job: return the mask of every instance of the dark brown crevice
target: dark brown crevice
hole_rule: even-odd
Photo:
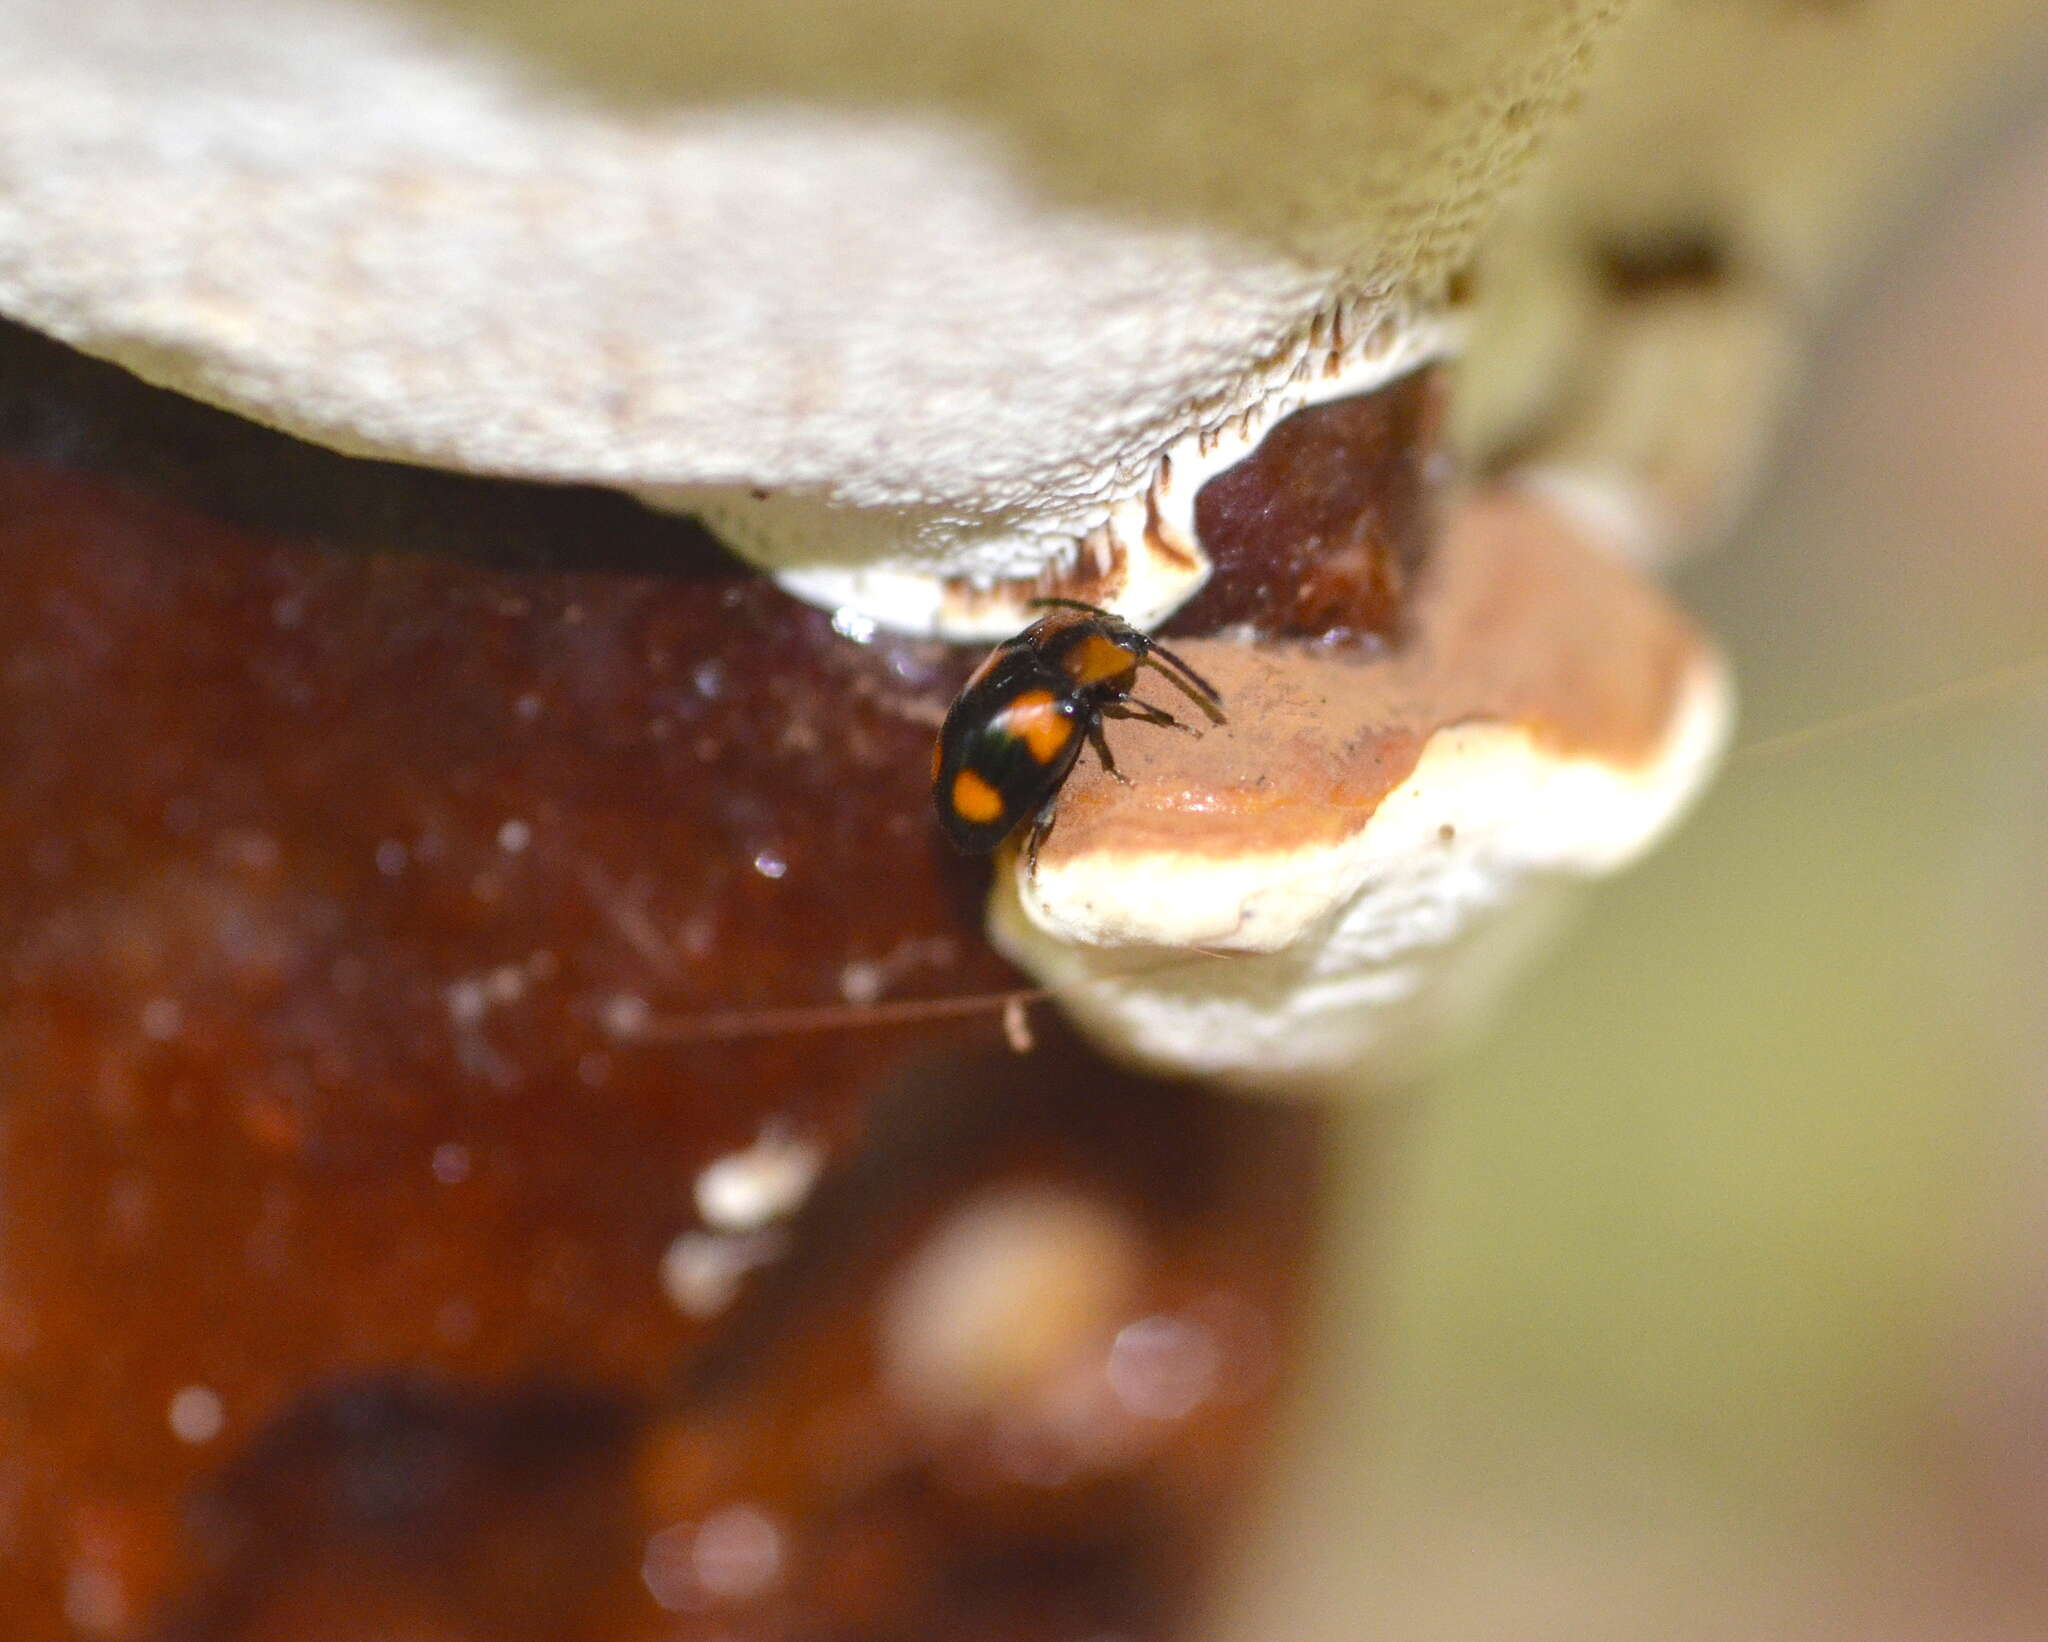
[[[1215,570],[1206,586],[1161,630],[1168,638],[1193,638],[1241,628],[1257,639],[1297,641],[1376,652],[1400,639],[1405,604],[1424,563],[1437,514],[1444,389],[1440,370],[1425,367],[1373,392],[1305,408],[1275,424],[1253,454],[1205,484],[1196,498],[1195,527]]]

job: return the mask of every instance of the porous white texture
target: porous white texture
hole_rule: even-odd
[[[1428,308],[1544,124],[1567,104],[1588,45],[1614,11],[1602,0],[1330,0],[1192,0],[1170,7],[976,0],[784,0],[742,7],[339,0],[0,0],[0,309],[149,377],[337,446],[488,472],[614,483],[709,512],[767,563],[873,565],[983,577],[1030,574],[1143,490],[1169,445],[1254,406],[1306,353],[1314,319],[1347,302],[1369,325],[1378,304]]]
[[[1045,566],[1056,572],[1074,561],[1107,567],[1114,589],[1090,597],[1140,628],[1159,624],[1203,586],[1211,568],[1194,520],[1197,495],[1206,483],[1250,455],[1277,422],[1304,408],[1376,390],[1423,366],[1452,357],[1460,327],[1451,315],[1416,315],[1383,300],[1343,303],[1316,322],[1291,364],[1255,386],[1248,406],[1206,421],[1183,435],[1150,463],[1141,489],[1113,503],[1104,521]],[[777,579],[799,597],[902,631],[934,634],[957,640],[1006,638],[1032,619],[1032,599],[1045,590],[1027,582],[981,591],[884,558],[870,565],[784,568]],[[1019,559],[1019,547],[987,539],[959,547],[976,564]],[[767,511],[773,499],[716,513],[736,540],[749,532],[739,521],[750,505]]]

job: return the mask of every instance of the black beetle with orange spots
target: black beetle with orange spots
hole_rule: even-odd
[[[1196,672],[1148,636],[1102,609],[1073,601],[1046,599],[1036,603],[1055,607],[1018,635],[998,646],[971,676],[946,716],[933,755],[934,801],[942,828],[957,847],[975,855],[995,850],[1023,821],[1048,816],[1051,802],[1071,770],[1085,741],[1093,746],[1105,769],[1122,781],[1102,732],[1105,716],[1189,730],[1168,711],[1132,698],[1140,665],[1152,664],[1218,724],[1224,720],[1219,696]]]

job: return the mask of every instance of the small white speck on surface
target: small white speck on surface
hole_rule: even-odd
[[[405,871],[409,860],[409,852],[405,844],[394,839],[380,841],[375,850],[375,862],[378,870],[384,877],[397,877]]]
[[[145,1036],[154,1041],[163,1042],[176,1038],[182,1030],[184,1018],[181,1006],[174,999],[159,997],[146,1002],[141,1012],[141,1027]]]
[[[80,1561],[71,1566],[65,1576],[63,1610],[66,1621],[77,1631],[94,1636],[111,1636],[127,1631],[130,1619],[126,1594],[118,1575],[110,1568],[97,1561]]]
[[[532,692],[527,692],[518,697],[514,704],[515,715],[522,720],[531,721],[539,716],[543,708],[543,701],[539,694]]]
[[[431,1169],[436,1182],[448,1185],[459,1184],[469,1179],[472,1169],[472,1157],[468,1146],[449,1141],[436,1147],[431,1157]]]
[[[783,1562],[783,1533],[776,1521],[756,1505],[741,1503],[723,1508],[704,1520],[695,1533],[691,1561],[698,1584],[711,1598],[742,1603],[767,1593],[780,1581]]]
[[[772,849],[763,849],[753,857],[753,866],[757,873],[766,878],[773,880],[779,880],[787,873],[788,867],[786,859],[780,854]]]
[[[444,991],[444,1001],[452,1022],[459,1028],[473,1028],[481,1022],[487,1012],[490,1000],[484,983],[476,977],[464,977],[448,984]]]
[[[786,1246],[785,1238],[773,1231],[742,1235],[723,1235],[693,1230],[679,1235],[667,1247],[660,1262],[659,1279],[665,1297],[683,1314],[696,1320],[715,1316],[731,1303],[748,1274],[778,1258]]]
[[[1006,1041],[1012,1052],[1021,1055],[1030,1053],[1035,1047],[1035,1039],[1030,1023],[1028,1005],[1022,997],[1012,997],[1005,1002],[1002,1021]]]
[[[695,1204],[706,1225],[720,1232],[751,1232],[786,1218],[799,1208],[814,1186],[825,1160],[825,1148],[815,1140],[800,1137],[777,1125],[765,1128],[753,1145],[718,1158],[700,1172],[694,1184]]]
[[[501,849],[508,854],[516,854],[524,850],[532,840],[532,830],[530,824],[518,818],[510,818],[501,824],[497,833],[497,841]]]
[[[885,982],[885,975],[881,965],[872,961],[856,960],[843,965],[839,977],[839,989],[843,998],[850,1004],[865,1006],[874,1003],[881,996]]]
[[[220,1395],[210,1386],[195,1384],[180,1388],[169,1400],[167,1418],[171,1432],[179,1441],[196,1446],[210,1442],[220,1434],[225,1424],[225,1409]]]
[[[527,975],[522,966],[507,964],[499,966],[490,973],[485,983],[489,1001],[498,1004],[509,1004],[517,1001],[525,995],[528,982]]]
[[[1213,1333],[1198,1322],[1171,1315],[1154,1315],[1135,1320],[1119,1330],[1111,1347],[1105,1371],[1111,1388],[1124,1407],[1138,1417],[1158,1422],[1183,1419],[1215,1394],[1223,1366],[1223,1353]]]
[[[594,1088],[601,1087],[609,1080],[612,1066],[611,1057],[603,1051],[586,1051],[578,1059],[576,1069],[578,1079],[585,1087]]]
[[[841,966],[837,986],[844,1001],[855,1006],[868,1006],[882,999],[902,977],[925,969],[944,970],[956,964],[958,956],[954,943],[945,936],[923,938],[911,937],[898,942],[888,952],[877,957],[854,958]]]
[[[701,1612],[718,1605],[747,1603],[767,1594],[781,1582],[785,1559],[784,1532],[775,1519],[757,1505],[741,1502],[720,1509],[697,1523],[675,1523],[651,1535],[644,1549],[640,1577],[659,1606],[670,1612]]]
[[[841,606],[832,616],[831,625],[841,636],[860,644],[871,643],[878,629],[878,624],[874,619],[849,606]]]
[[[643,1550],[641,1579],[655,1602],[667,1612],[695,1611],[704,1606],[703,1593],[697,1588],[691,1554],[696,1532],[691,1524],[674,1524],[651,1535]]]
[[[650,1017],[650,1009],[644,998],[634,994],[617,994],[607,1002],[603,1010],[603,1024],[606,1031],[616,1038],[629,1039],[637,1037],[646,1030]]]
[[[723,694],[724,682],[724,667],[720,661],[713,659],[702,662],[694,669],[692,677],[694,686],[698,694],[708,700],[716,700]]]

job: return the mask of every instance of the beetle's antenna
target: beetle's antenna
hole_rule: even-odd
[[[1213,723],[1221,724],[1226,721],[1220,693],[1174,652],[1155,642],[1148,643],[1145,659],[1152,662],[1158,670],[1200,706]]]

